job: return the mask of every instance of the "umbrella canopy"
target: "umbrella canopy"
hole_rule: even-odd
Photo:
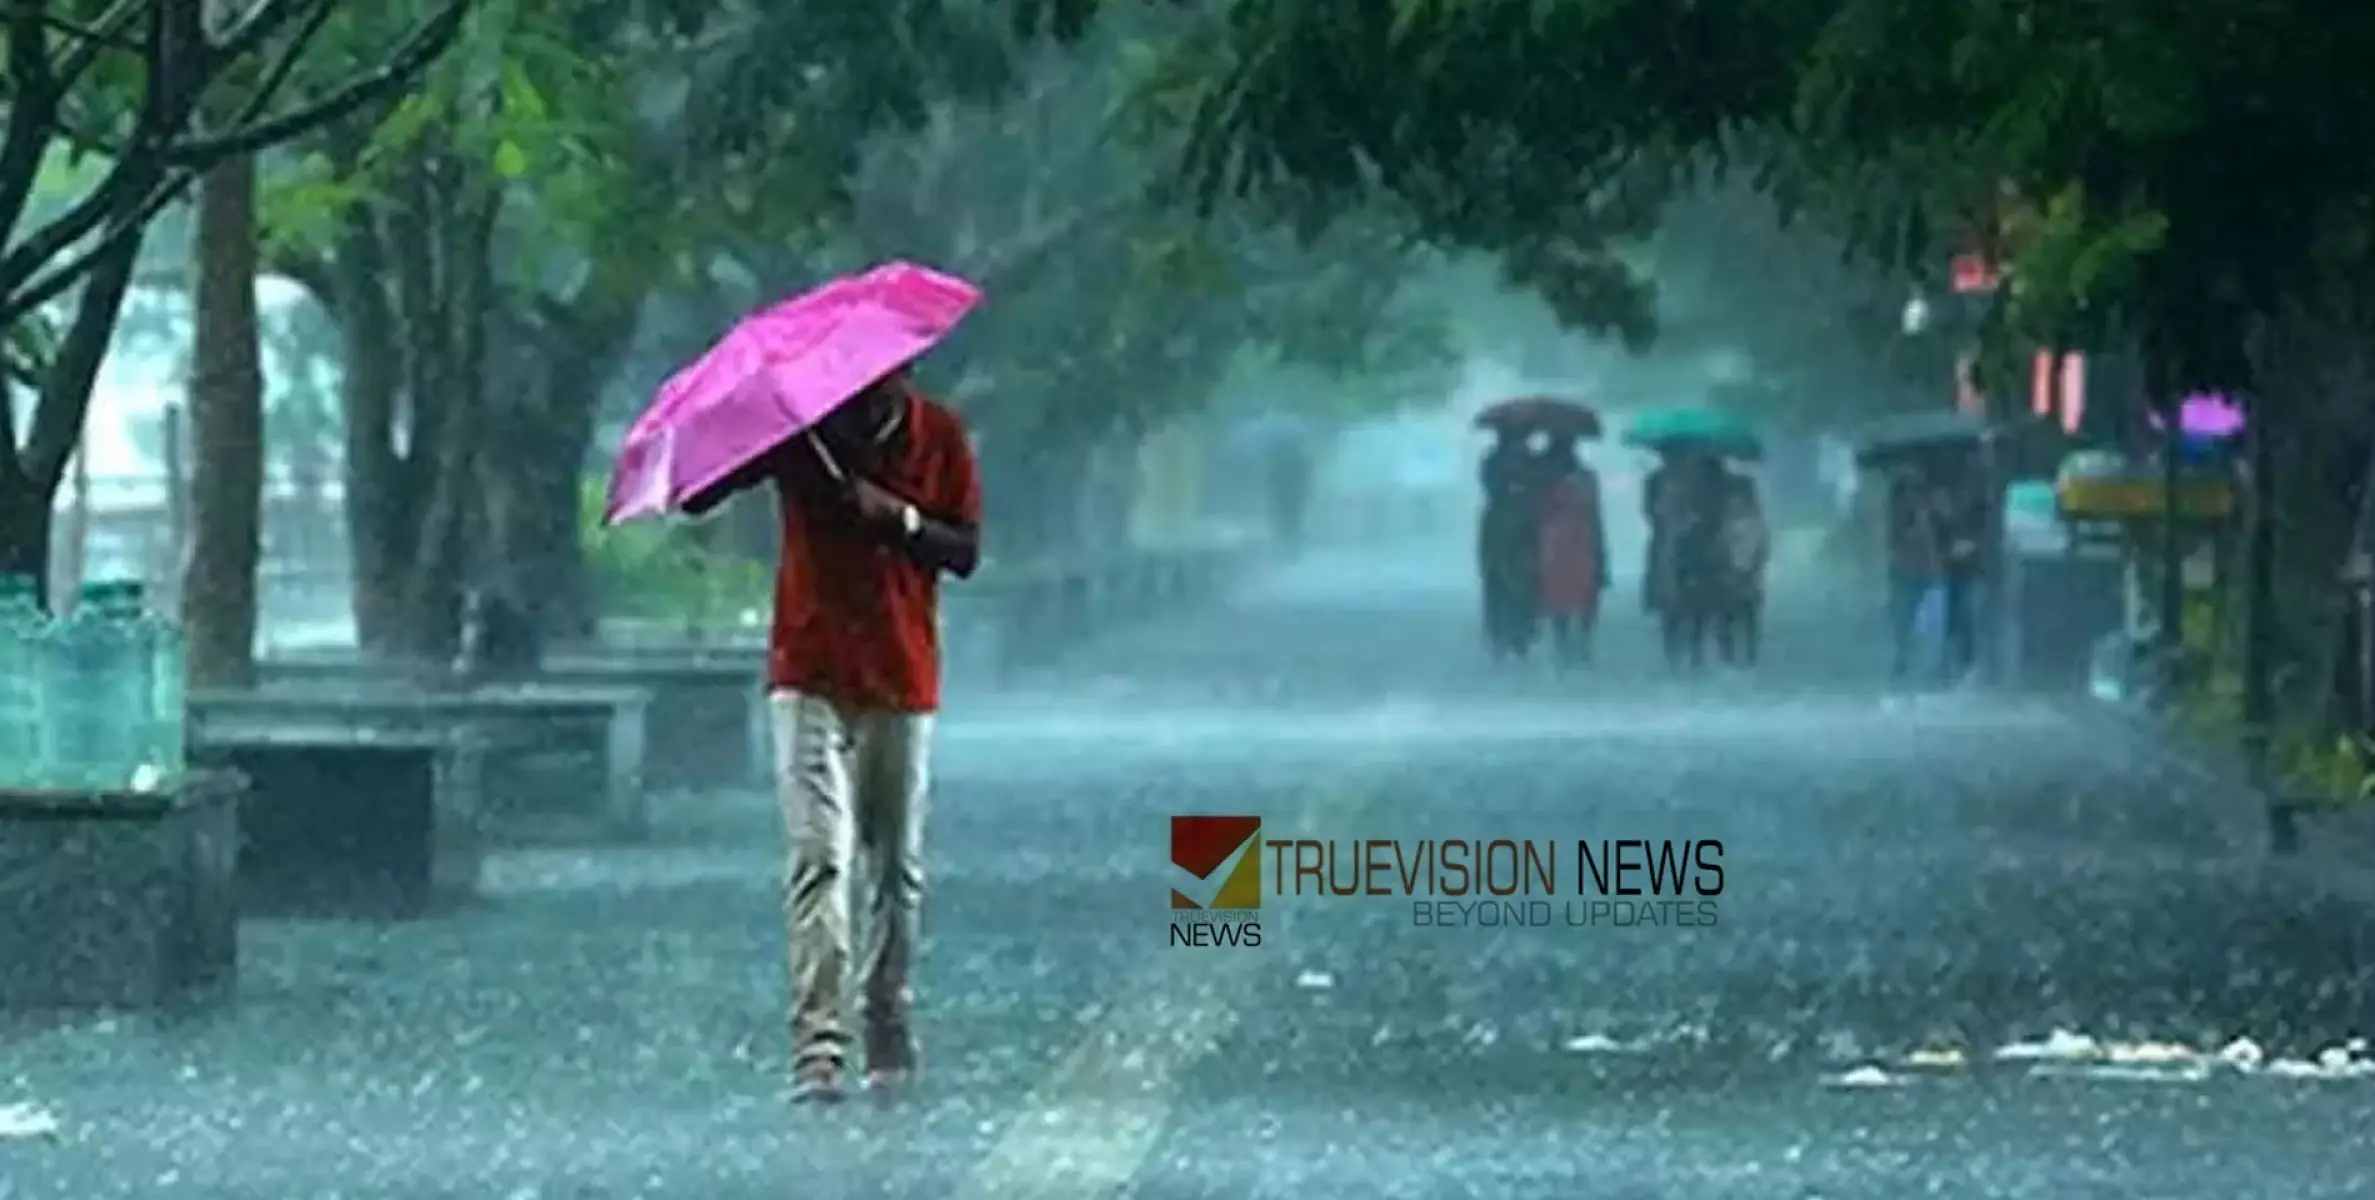
[[[1860,440],[1856,456],[1859,466],[1878,466],[1937,452],[1975,448],[1993,432],[1990,424],[1979,418],[1953,409],[1894,416],[1868,426]]]
[[[617,457],[604,519],[609,523],[666,513],[795,434],[808,430],[877,380],[910,363],[938,343],[977,302],[981,292],[969,282],[914,264],[894,261],[858,276],[844,277],[747,318],[704,355],[664,382],[652,404],[631,425]]]
[[[1649,411],[1635,417],[1623,438],[1629,444],[1666,453],[1697,451],[1718,454],[1727,457],[1752,460],[1762,457],[1762,440],[1751,425],[1727,411],[1703,407],[1681,407]]]
[[[1488,406],[1476,415],[1476,427],[1509,432],[1530,432],[1538,430],[1578,438],[1595,439],[1602,435],[1602,423],[1599,414],[1586,404],[1557,398],[1536,396],[1510,399]]]

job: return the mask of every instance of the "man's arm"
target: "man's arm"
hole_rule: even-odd
[[[927,503],[913,503],[861,478],[852,482],[852,497],[862,517],[869,519],[882,535],[920,566],[967,580],[979,566],[980,488],[972,454],[961,438],[948,455]],[[916,515],[911,527],[907,518],[910,510]]]
[[[944,571],[960,579],[970,578],[977,568],[979,560],[979,527],[928,515],[920,515],[917,533],[904,540],[910,556],[921,565],[934,570]]]

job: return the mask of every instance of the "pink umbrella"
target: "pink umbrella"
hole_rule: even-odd
[[[648,408],[632,424],[616,459],[604,521],[611,524],[670,511],[793,435],[811,428],[868,385],[915,360],[941,340],[980,298],[980,289],[961,279],[907,262],[890,262],[858,276],[840,278],[745,319],[709,351],[665,382]]]

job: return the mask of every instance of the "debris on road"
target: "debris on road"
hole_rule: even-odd
[[[2169,1083],[2198,1083],[2210,1078],[2212,1071],[2208,1062],[2195,1059],[2179,1063],[2153,1064],[2105,1062],[2072,1064],[2042,1063],[2031,1068],[2028,1074],[2033,1078],[2066,1078],[2108,1082]]]
[[[2258,1043],[2247,1037],[2238,1037],[2220,1049],[2217,1056],[2224,1064],[2242,1070],[2256,1069],[2265,1062],[2265,1052]]]
[[[46,1140],[58,1137],[61,1132],[61,1125],[57,1117],[46,1109],[29,1102],[13,1102],[0,1105],[0,1142],[24,1140]]]
[[[2103,1057],[2103,1046],[2091,1036],[2056,1028],[2042,1041],[2013,1043],[1997,1048],[1993,1057],[1999,1061],[2055,1061],[2068,1062],[2093,1060]]]
[[[1876,1065],[1865,1065],[1843,1073],[1826,1077],[1823,1082],[1825,1086],[1843,1089],[1874,1089],[1904,1086],[1909,1080],[1901,1076],[1894,1075]]]
[[[1589,1033],[1568,1038],[1562,1045],[1566,1051],[1579,1054],[1624,1054],[1641,1052],[1647,1048],[1642,1042],[1621,1040],[1602,1033]]]

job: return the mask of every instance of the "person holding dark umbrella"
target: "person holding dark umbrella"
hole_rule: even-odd
[[[1728,459],[1754,460],[1762,455],[1762,441],[1751,427],[1728,413],[1708,408],[1684,407],[1648,411],[1635,418],[1624,440],[1660,455],[1661,463],[1644,481],[1643,503],[1651,532],[1644,593],[1646,607],[1658,615],[1669,665],[1679,670],[1704,666],[1708,640],[1720,634],[1733,609],[1727,591],[1735,576],[1724,530],[1734,475],[1725,465]]]
[[[1576,433],[1551,433],[1540,457],[1541,494],[1539,563],[1540,605],[1551,631],[1556,666],[1565,668],[1589,662],[1600,599],[1608,577],[1608,557],[1598,475],[1580,460]]]
[[[1538,468],[1523,433],[1512,426],[1494,427],[1495,441],[1485,457],[1480,473],[1484,499],[1479,524],[1477,547],[1483,621],[1489,650],[1499,660],[1526,656],[1538,631]]]
[[[1586,405],[1544,397],[1530,397],[1501,402],[1479,413],[1475,424],[1494,433],[1495,441],[1482,466],[1483,505],[1478,536],[1479,567],[1487,641],[1495,657],[1503,660],[1526,657],[1539,633],[1543,616],[1544,497],[1555,476],[1544,467],[1559,460],[1555,447],[1564,439],[1568,468],[1579,468],[1572,451],[1574,441],[1599,434],[1599,416]]]

